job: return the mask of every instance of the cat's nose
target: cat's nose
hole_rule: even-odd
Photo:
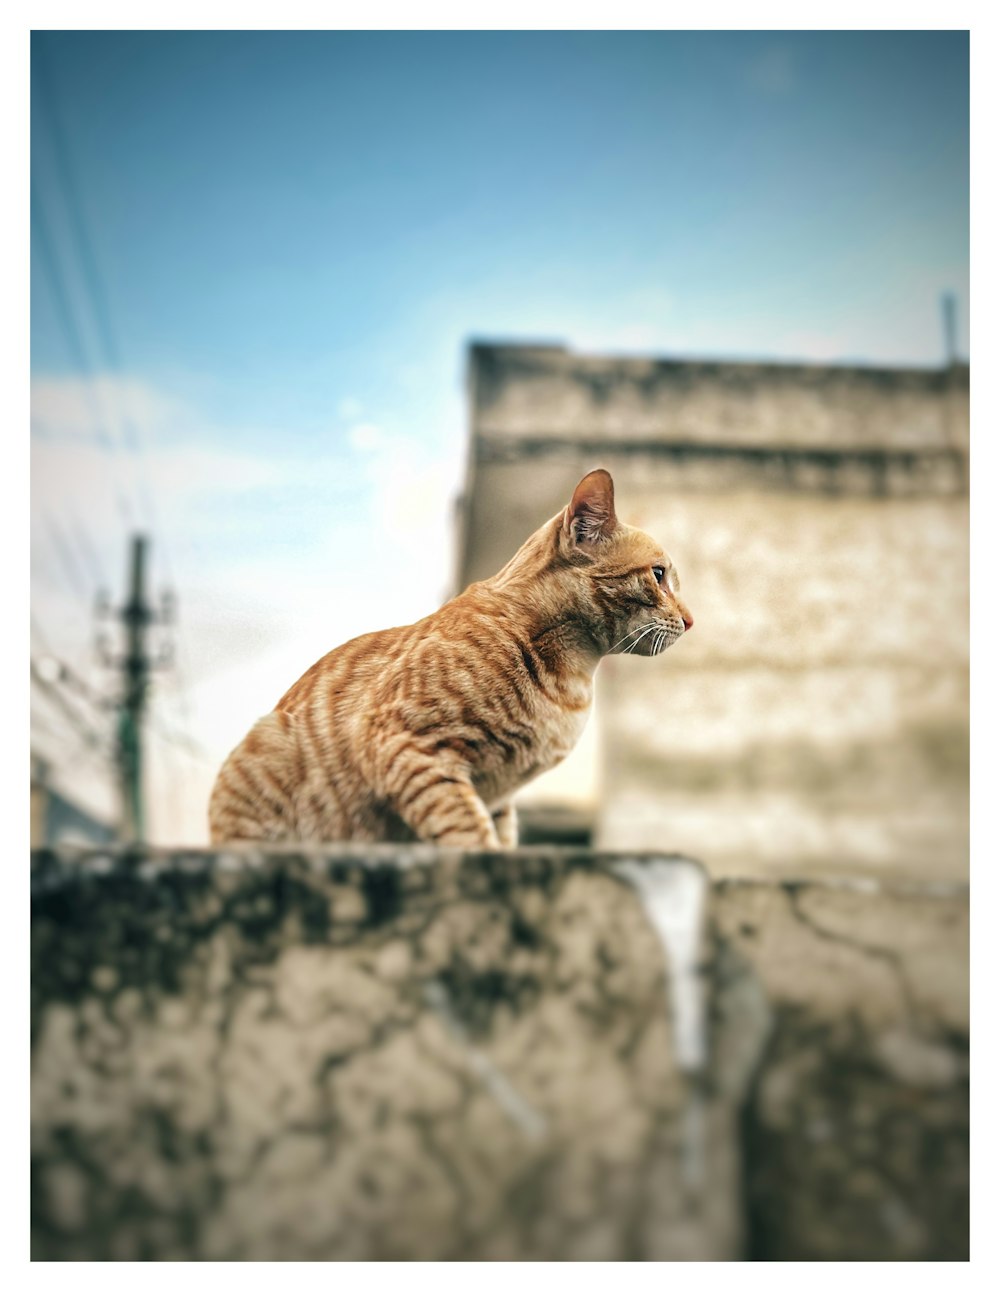
[[[681,615],[682,621],[684,625],[684,632],[689,631],[693,626],[693,617],[688,610],[682,610]]]

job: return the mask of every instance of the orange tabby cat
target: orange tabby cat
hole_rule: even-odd
[[[611,475],[596,469],[579,483],[568,506],[534,533],[499,574],[473,585],[420,622],[355,638],[317,661],[282,698],[272,713],[259,720],[222,766],[208,808],[212,841],[397,841],[419,839],[459,848],[488,849],[516,845],[516,818],[511,796],[526,782],[565,759],[580,735],[590,709],[595,669],[606,653],[659,654],[692,626],[671,562],[653,538],[616,520]]]

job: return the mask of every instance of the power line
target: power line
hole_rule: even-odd
[[[154,614],[146,603],[144,576],[145,539],[134,538],[132,549],[131,588],[128,600],[119,613],[128,633],[128,650],[122,662],[126,682],[119,711],[117,757],[123,797],[124,831],[127,837],[140,840],[144,832],[141,735],[150,660],[146,654],[144,633]],[[120,377],[120,357],[104,287],[83,213],[72,157],[62,126],[43,57],[35,62],[35,83],[47,121],[57,177],[82,278],[84,295],[108,369]],[[99,394],[66,287],[41,200],[33,193],[32,216],[38,249],[52,287],[56,309],[72,353],[81,372],[89,378],[86,393],[95,414],[94,424],[100,445],[117,455],[118,443],[109,437],[98,402]],[[120,392],[113,384],[108,393],[116,407],[118,431],[132,455],[141,508],[155,533],[159,530],[156,508],[147,470],[145,437],[138,432],[127,408],[122,405]],[[49,517],[48,530],[64,572],[74,590],[86,594],[86,581],[59,525]],[[59,679],[91,703],[103,703],[70,668],[56,660]],[[81,523],[74,524],[85,561],[100,582],[106,584],[99,561]],[[135,527],[131,502],[116,484],[118,506],[129,529]],[[169,579],[174,580],[165,541],[161,542]],[[70,722],[72,710],[60,696],[57,701]],[[39,677],[55,699],[60,692]],[[172,746],[168,759],[176,762],[176,748]]]
[[[39,50],[35,66],[38,97],[44,108],[55,165],[80,263],[90,306],[110,369],[116,376],[121,374],[120,353],[102,278],[84,217],[74,162],[61,121],[51,79],[44,57]],[[119,416],[128,446],[134,454],[139,474],[139,494],[152,533],[158,536],[162,559],[166,570],[168,583],[176,584],[168,543],[159,523],[155,498],[148,474],[146,436],[138,432],[126,409],[119,407]],[[178,658],[176,676],[188,710],[186,668]]]
[[[78,759],[85,760],[91,768],[100,771],[103,778],[109,775],[109,756],[105,750],[94,747],[91,741],[72,728],[57,727],[46,716],[40,717],[36,715],[33,722],[36,733],[46,733],[50,739],[58,742],[60,752],[71,754],[74,761]],[[52,767],[49,759],[42,750],[42,761]],[[58,774],[59,768],[53,768]]]
[[[33,189],[31,205],[31,219],[34,244],[40,255],[46,271],[60,323],[76,365],[84,376],[92,379],[83,383],[94,420],[95,434],[100,445],[112,456],[117,452],[116,446],[105,428],[93,381],[94,374],[88,359],[72,312],[50,232],[41,205]],[[116,480],[114,487],[116,500],[123,521],[128,527],[134,524],[132,505],[121,488],[120,482]]]
[[[217,760],[196,740],[183,731],[176,731],[167,726],[161,719],[154,719],[153,726],[161,738],[169,744],[193,757],[213,766]]]
[[[32,662],[47,681],[53,684],[60,682],[64,684],[79,697],[101,711],[106,711],[114,707],[114,702],[110,697],[99,692],[70,666],[53,653],[48,651],[41,657],[32,657]]]
[[[52,653],[49,647],[47,637],[34,611],[30,611],[30,624],[31,630],[38,639],[43,649],[48,654]]]
[[[38,98],[44,109],[55,165],[82,274],[85,292],[109,369],[116,377],[121,375],[120,355],[104,285],[85,220],[71,152],[61,122],[52,85],[43,55],[39,51],[35,61],[35,80],[38,90]],[[145,459],[145,443],[120,399],[116,399],[118,416],[125,442],[134,457],[139,470],[139,492],[148,525],[155,532],[158,528],[156,510]],[[164,549],[165,563],[170,577],[170,564]]]
[[[110,370],[117,376],[121,375],[120,353],[102,278],[84,215],[73,157],[62,124],[53,85],[44,56],[39,50],[34,66],[34,81],[47,123],[54,162],[81,268],[85,293]],[[176,584],[168,543],[159,525],[156,504],[148,473],[146,435],[139,433],[120,399],[116,398],[120,424],[138,470],[137,490],[152,533],[159,536],[159,545],[169,584]],[[183,712],[189,717],[191,708],[185,653],[179,639],[179,633],[175,633],[175,675]],[[58,279],[58,271],[50,239],[46,239],[50,274]],[[63,319],[72,327],[72,313],[60,283]],[[86,358],[76,332],[76,351],[86,371]],[[126,521],[132,527],[131,516]]]
[[[31,634],[41,649],[41,654],[32,653],[30,661],[32,684],[45,698],[45,705],[31,704],[31,725],[33,736],[36,731],[45,732],[59,743],[60,752],[64,755],[68,752],[99,766],[106,777],[110,772],[113,753],[109,731],[103,730],[83,716],[60,689],[60,683],[79,700],[83,700],[105,720],[109,707],[107,699],[98,693],[53,651],[49,640],[35,613],[30,611]],[[52,715],[52,707],[60,716],[60,726]],[[67,741],[71,742],[70,751],[66,749]]]
[[[38,91],[37,97],[45,112],[56,165],[74,238],[76,242],[84,278],[104,348],[113,366],[117,368],[117,350],[109,320],[109,314],[100,275],[83,219],[71,156],[60,121],[45,56],[39,47],[35,52],[33,63],[33,83]]]
[[[115,756],[109,732],[103,734],[68,702],[60,687],[104,716],[118,707],[114,699],[97,691],[70,666],[49,650],[47,639],[36,618],[32,614],[31,627],[45,653],[31,656],[32,678],[50,701],[54,702],[68,728],[56,726],[49,714],[35,710],[32,715],[32,729],[41,729],[62,743],[69,736],[88,758],[97,761],[106,773]],[[161,769],[168,782],[169,809],[172,819],[179,819],[190,787],[189,774],[191,758],[214,767],[215,760],[196,740],[167,724],[157,712],[151,711],[149,715],[150,726],[157,736],[156,745],[161,754]]]
[[[54,249],[54,243],[44,214],[41,200],[34,185],[31,185],[31,221],[34,244],[41,254],[52,289],[54,303],[68,344],[77,367],[82,371],[89,372],[90,367],[72,312]],[[98,435],[107,438],[98,418]]]
[[[106,736],[95,729],[81,717],[77,710],[70,704],[56,685],[48,679],[33,658],[30,662],[31,678],[57,706],[65,719],[87,746],[100,752],[110,760],[111,750],[106,744]]]
[[[68,521],[76,541],[76,545],[88,567],[91,579],[95,588],[108,589],[109,583],[105,569],[98,552],[91,538],[90,533],[82,519],[73,507],[68,508]]]
[[[92,602],[92,594],[87,585],[86,575],[81,572],[71,545],[67,541],[58,523],[46,507],[44,513],[46,529],[57,556],[67,583],[74,593],[83,601],[89,615]]]
[[[71,751],[75,756],[86,760],[91,766],[99,767],[105,775],[108,771],[108,758],[106,754],[94,748],[89,739],[85,739],[73,728],[67,729],[66,725],[57,726],[49,714],[36,711],[32,715],[32,735],[33,753],[35,753],[34,744],[36,733],[58,742],[60,751],[65,751],[67,741],[71,742]],[[38,755],[47,766],[51,766],[44,746]]]

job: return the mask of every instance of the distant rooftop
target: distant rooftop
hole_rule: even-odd
[[[582,354],[560,345],[473,342],[469,349],[473,433],[478,436],[526,439],[600,439],[610,444],[631,441],[668,441],[744,446],[928,449],[953,448],[967,442],[969,367],[965,364],[928,368],[726,361]]]

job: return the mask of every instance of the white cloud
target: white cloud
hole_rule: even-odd
[[[33,379],[31,389],[31,413],[32,429],[43,436],[61,441],[70,438],[89,439],[126,445],[126,426],[130,424],[146,437],[161,434],[184,420],[184,406],[139,380],[104,374],[91,379],[74,377]]]
[[[352,446],[360,452],[365,453],[377,450],[384,439],[384,433],[381,428],[373,423],[360,423],[351,427],[348,433],[348,439]]]

